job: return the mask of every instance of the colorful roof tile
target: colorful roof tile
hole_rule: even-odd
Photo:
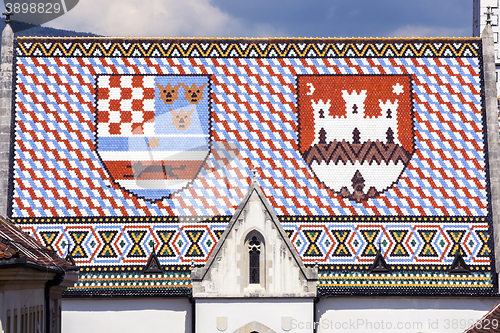
[[[78,281],[74,286],[67,289],[64,293],[64,297],[95,297],[128,296],[189,296],[191,293],[191,281],[190,272],[168,272],[157,274],[145,274],[141,272],[81,272]]]
[[[137,39],[64,39],[18,38],[16,44],[16,62],[14,94],[14,127],[10,215],[25,231],[64,258],[69,253],[84,273],[142,271],[153,250],[166,271],[187,271],[192,263],[203,266],[249,187],[253,173],[305,265],[319,264],[321,276],[319,288],[326,294],[348,293],[358,287],[382,294],[493,294],[491,221],[483,97],[482,45],[480,39]],[[87,277],[86,293],[105,294],[107,289],[127,294],[132,288],[120,277]],[[366,276],[379,249],[392,274]],[[471,275],[447,275],[456,253],[460,253]],[[144,290],[167,281],[154,276]]]

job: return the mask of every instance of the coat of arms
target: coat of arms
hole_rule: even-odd
[[[210,151],[210,82],[207,75],[98,75],[97,80],[97,103],[96,132],[97,152],[113,181],[124,189],[140,197],[153,201],[168,197],[189,185],[197,175]]]
[[[414,138],[411,83],[411,77],[407,75],[300,75],[298,81],[299,149],[304,159],[319,181],[336,194],[357,202],[362,202],[379,195],[396,184],[407,166],[414,152]]]

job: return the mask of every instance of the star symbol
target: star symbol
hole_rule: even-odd
[[[402,85],[398,82],[397,84],[392,86],[393,90],[392,89],[393,93],[394,93],[399,96],[400,94],[404,92],[404,89],[403,85]]]
[[[159,146],[159,139],[158,139],[154,137],[148,140],[148,146],[152,148],[153,149],[154,149]]]

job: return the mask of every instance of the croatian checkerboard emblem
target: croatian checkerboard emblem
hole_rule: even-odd
[[[379,195],[396,184],[407,166],[414,152],[414,138],[411,83],[411,77],[407,75],[300,75],[298,80],[299,149],[303,157],[319,181],[336,194],[357,202],[362,202]]]
[[[210,151],[210,79],[206,75],[98,75],[97,80],[97,103],[96,132],[97,152],[109,175],[120,187],[137,196],[153,201],[161,200],[188,186],[197,175]]]

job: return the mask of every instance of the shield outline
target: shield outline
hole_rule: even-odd
[[[212,74],[96,74],[94,77],[95,81],[94,106],[94,131],[94,150],[103,169],[107,175],[113,187],[117,187],[122,191],[138,198],[154,203],[167,199],[189,187],[194,181],[196,179],[211,153],[213,137],[212,132],[212,114],[213,110],[212,105]],[[207,153],[196,172],[194,177],[183,186],[177,190],[173,190],[169,195],[165,195],[154,199],[144,197],[125,187],[115,180],[106,163],[99,152],[99,141],[98,130],[99,116],[98,103],[99,99],[98,90],[98,78],[101,76],[139,76],[143,77],[147,76],[160,77],[207,77],[207,85],[205,89],[207,89],[207,109],[208,113],[207,122],[207,133],[208,137],[207,148]],[[155,90],[155,100],[157,98]]]
[[[413,86],[414,80],[412,74],[297,74],[296,79],[297,126],[298,150],[308,168],[313,175],[319,186],[326,189],[335,196],[346,197],[341,191],[336,191],[328,186],[323,179],[321,179],[313,169],[306,161],[307,154],[311,148],[312,144],[305,149],[304,141],[306,141],[303,129],[310,127],[311,123],[308,119],[311,119],[311,115],[303,115],[304,108],[301,105],[301,97],[307,94],[311,89],[307,86],[307,82],[301,83],[304,78],[308,78],[315,77],[319,78],[338,77],[355,78],[362,79],[368,77],[407,77],[410,90],[408,95],[410,106],[407,111],[398,111],[398,115],[402,112],[408,112],[409,124],[410,122],[411,143],[407,151],[409,157],[401,171],[391,184],[382,190],[377,192],[373,197],[377,197],[396,185],[407,168],[416,150],[415,146],[416,140],[414,98]],[[360,200],[349,198],[359,203],[364,202],[372,197],[366,197]]]

